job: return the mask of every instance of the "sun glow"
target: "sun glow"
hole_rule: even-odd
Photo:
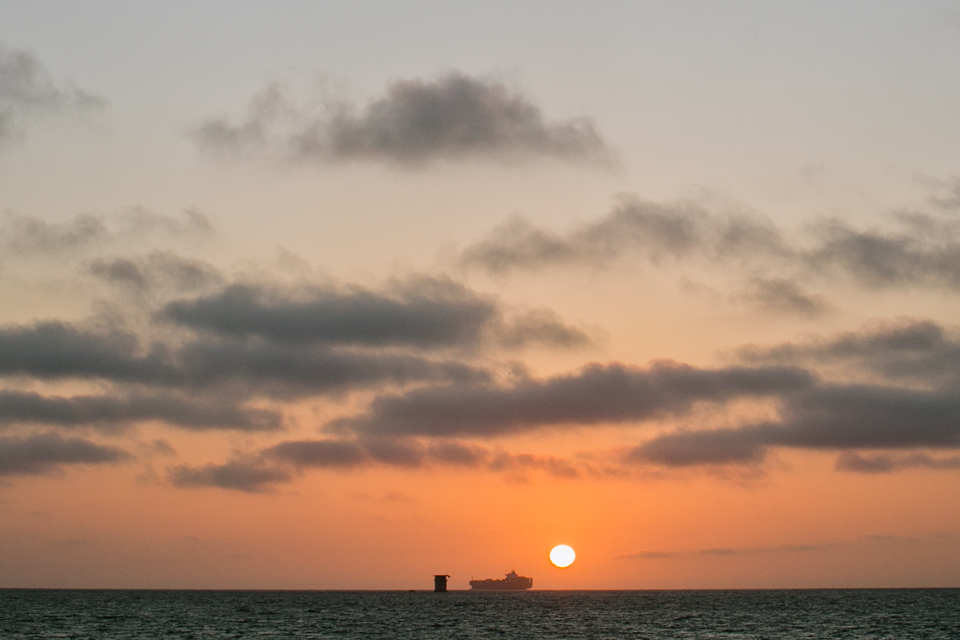
[[[559,568],[564,568],[570,566],[574,561],[576,557],[575,551],[569,545],[556,545],[551,551],[549,556],[552,563]]]

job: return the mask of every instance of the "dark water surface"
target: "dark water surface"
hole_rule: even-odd
[[[683,638],[711,639],[756,638],[772,639],[821,638],[960,639],[960,589],[912,589],[904,590],[628,591],[535,591],[514,593],[432,592],[146,591],[0,590],[0,639],[45,638],[96,639],[219,638],[526,638],[644,638],[653,640]]]

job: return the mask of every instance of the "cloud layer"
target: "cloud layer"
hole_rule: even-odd
[[[533,471],[560,478],[709,467],[760,469],[777,449],[832,452],[838,471],[865,473],[955,469],[960,440],[960,331],[925,319],[875,321],[858,331],[769,345],[747,345],[727,353],[727,365],[707,367],[662,360],[642,366],[610,361],[539,377],[509,359],[525,348],[564,350],[593,347],[591,336],[546,308],[516,308],[447,277],[417,275],[389,280],[372,287],[299,276],[294,282],[265,272],[237,277],[204,261],[159,248],[137,254],[142,238],[195,239],[211,234],[211,222],[195,211],[174,218],[132,208],[113,215],[85,215],[59,223],[9,215],[0,229],[0,240],[11,265],[39,260],[75,265],[76,282],[107,298],[87,320],[40,320],[0,326],[0,453],[9,457],[7,474],[54,473],[72,464],[104,464],[128,459],[123,449],[76,438],[77,434],[108,438],[135,438],[139,428],[244,432],[245,444],[226,462],[169,465],[166,478],[179,487],[215,487],[251,492],[269,491],[315,469],[363,469],[371,467],[470,469],[521,477]],[[798,240],[756,214],[716,214],[694,205],[662,205],[626,200],[606,218],[561,237],[517,220],[462,254],[462,262],[498,273],[571,264],[607,265],[634,251],[657,267],[692,264],[720,267],[742,276],[739,297],[750,304],[812,319],[830,310],[830,302],[800,285],[836,273],[861,287],[937,287],[951,292],[952,226],[947,218],[899,215],[897,229],[859,230],[830,220],[812,224]],[[627,442],[616,448],[560,456],[507,450],[512,438],[537,431],[540,436],[616,426]],[[296,437],[290,430],[307,426],[325,437]]]
[[[537,470],[572,478],[600,467],[539,454],[509,454],[477,444],[540,430],[564,431],[602,424],[653,430],[652,436],[629,450],[600,455],[607,473],[639,464],[678,468],[702,466],[756,466],[778,447],[840,452],[837,470],[873,473],[913,468],[953,469],[956,459],[930,456],[926,450],[960,450],[960,336],[928,319],[880,322],[830,338],[743,348],[734,353],[743,363],[710,369],[662,360],[643,368],[619,363],[592,364],[574,372],[535,379],[522,373],[507,384],[469,361],[492,345],[504,348],[503,331],[512,324],[497,302],[450,281],[410,280],[376,291],[360,288],[269,288],[248,284],[217,285],[213,292],[162,304],[147,318],[176,331],[149,342],[135,332],[105,325],[48,321],[0,328],[0,374],[49,383],[85,381],[108,385],[104,393],[66,396],[8,389],[0,392],[0,424],[6,429],[35,426],[64,429],[91,428],[110,435],[150,421],[188,430],[221,429],[268,433],[284,428],[284,402],[366,390],[376,391],[366,409],[327,421],[325,440],[289,440],[221,464],[170,467],[169,478],[180,487],[215,486],[256,492],[294,479],[307,469],[328,468],[457,466],[495,471]],[[745,402],[772,416],[761,420],[729,414],[733,424],[719,428],[697,423],[708,405],[717,411]]]

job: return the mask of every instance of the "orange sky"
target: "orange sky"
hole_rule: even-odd
[[[759,479],[722,479],[705,475],[681,479],[593,479],[556,482],[537,475],[522,482],[475,472],[382,471],[315,474],[277,494],[254,495],[206,489],[188,493],[136,478],[130,469],[21,482],[15,497],[4,502],[3,571],[8,583],[26,587],[58,586],[336,589],[345,588],[426,589],[433,571],[451,573],[451,589],[463,589],[471,577],[496,577],[512,568],[535,579],[535,588],[560,589],[908,586],[955,585],[957,515],[954,509],[933,510],[917,497],[948,505],[955,489],[931,474],[913,473],[887,477],[838,476],[825,457],[788,456],[782,469]],[[562,571],[550,565],[546,553],[557,543],[569,543],[579,554],[573,566]]]
[[[747,0],[722,10],[700,1],[622,5],[484,3],[473,8],[436,2],[207,5],[147,2],[137,9],[101,0],[57,14],[28,5],[0,9],[0,457],[0,587],[372,589],[430,589],[434,573],[450,574],[452,590],[514,569],[544,589],[960,586],[960,393],[960,93],[956,10],[939,4],[877,6],[868,17],[852,1],[774,9]],[[547,553],[562,542],[578,552],[569,569],[552,567]]]

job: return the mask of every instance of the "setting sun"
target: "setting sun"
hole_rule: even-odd
[[[559,568],[565,568],[571,565],[574,561],[576,557],[575,551],[569,545],[556,545],[551,551],[549,556],[552,563]]]

